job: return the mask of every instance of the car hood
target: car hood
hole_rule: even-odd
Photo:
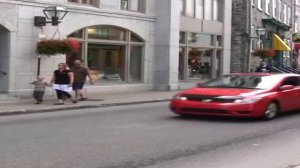
[[[223,88],[194,88],[181,92],[181,94],[196,95],[214,96],[239,96],[246,97],[253,96],[265,93],[267,91],[263,90],[249,89],[245,89]]]

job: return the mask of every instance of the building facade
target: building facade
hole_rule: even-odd
[[[231,0],[225,2],[221,0],[98,0],[1,0],[0,5],[0,38],[3,44],[0,48],[0,92],[16,97],[25,97],[31,94],[32,88],[29,83],[36,78],[37,64],[36,43],[41,37],[52,38],[73,38],[79,40],[81,47],[80,52],[69,55],[45,56],[41,56],[41,74],[49,80],[58,63],[65,62],[72,66],[72,59],[82,59],[86,66],[90,68],[93,80],[97,83],[86,87],[89,92],[114,92],[152,90],[171,90],[190,87],[200,80],[205,80],[229,72],[230,66],[231,16]],[[34,26],[34,16],[44,16],[43,9],[48,6],[66,6],[69,12],[58,27],[48,24],[42,28]],[[47,94],[52,95],[53,93],[50,88]]]
[[[233,0],[232,29],[232,55],[231,60],[232,64],[231,69],[232,72],[245,72],[254,71],[259,65],[261,61],[260,57],[251,56],[253,51],[260,48],[269,49],[273,49],[273,35],[275,34],[281,37],[281,39],[291,46],[291,33],[293,33],[292,29],[294,22],[293,18],[294,14],[294,1],[288,0]],[[293,59],[293,54],[289,51],[277,51],[277,55],[269,63],[275,66],[287,65],[292,67]],[[258,37],[257,30],[260,29],[266,29],[266,35],[262,38]]]

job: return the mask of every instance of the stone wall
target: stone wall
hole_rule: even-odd
[[[248,68],[247,63],[249,59],[250,39],[251,30],[249,28],[250,19],[249,14],[249,5],[251,5],[251,1],[249,0],[233,0],[232,11],[232,37],[231,62],[231,72],[247,72]]]

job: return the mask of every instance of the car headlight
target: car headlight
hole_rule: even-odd
[[[236,103],[241,103],[250,104],[255,103],[261,100],[263,98],[245,98],[243,99],[238,99],[233,102]]]
[[[179,100],[184,101],[188,100],[188,98],[180,95],[177,95],[172,98],[175,100]]]

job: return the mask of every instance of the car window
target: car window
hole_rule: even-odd
[[[300,82],[299,77],[289,77],[283,81],[281,85],[282,86],[287,85],[300,86]]]
[[[231,88],[250,89],[270,89],[276,86],[282,80],[276,76],[265,76],[245,75],[224,75],[217,79],[209,81],[203,84],[201,87],[212,88]]]

